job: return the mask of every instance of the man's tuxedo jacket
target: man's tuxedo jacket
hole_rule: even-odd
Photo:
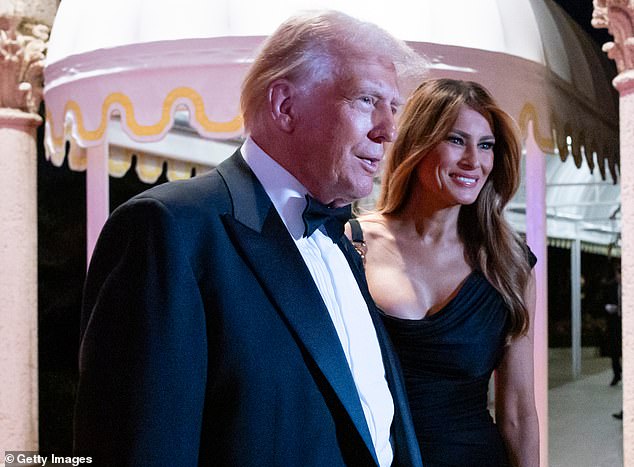
[[[161,185],[133,198],[114,212],[104,228],[92,258],[84,293],[79,387],[75,413],[75,452],[93,457],[93,465],[128,466],[308,466],[323,467],[376,465],[376,456],[351,373],[329,314],[297,248],[264,190],[238,152],[212,172],[190,180]],[[392,438],[396,465],[413,466],[421,464],[399,368],[384,329],[371,301],[359,261],[345,236],[339,241],[370,308],[383,354],[386,375],[395,404]]]

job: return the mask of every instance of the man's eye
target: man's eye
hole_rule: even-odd
[[[359,99],[365,104],[371,105],[374,103],[374,99],[372,97],[368,96],[363,96]]]

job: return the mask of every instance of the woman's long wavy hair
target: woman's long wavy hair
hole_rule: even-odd
[[[468,262],[475,268],[481,270],[487,279],[501,294],[510,311],[509,337],[513,338],[526,334],[529,327],[529,317],[524,296],[531,268],[527,260],[527,252],[524,243],[504,218],[503,209],[518,189],[520,180],[521,146],[515,123],[507,113],[500,109],[488,91],[478,83],[449,79],[431,79],[423,82],[410,97],[399,120],[399,133],[388,154],[377,210],[384,215],[398,215],[408,203],[417,179],[415,175],[419,163],[433,148],[446,139],[456,120],[462,106],[468,106],[483,115],[490,125],[495,137],[493,169],[474,204],[461,206],[458,221],[458,234],[464,244]]]

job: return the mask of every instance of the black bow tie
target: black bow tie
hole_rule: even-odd
[[[325,205],[308,195],[306,195],[307,205],[302,214],[302,218],[305,226],[304,237],[309,237],[317,229],[323,225],[328,236],[336,243],[343,234],[345,224],[351,217],[351,209],[350,205],[337,208],[331,208]]]

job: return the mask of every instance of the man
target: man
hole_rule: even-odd
[[[394,113],[400,102],[398,74],[404,64],[420,64],[421,58],[379,28],[336,12],[321,12],[290,18],[269,38],[245,79],[241,101],[248,137],[241,149],[214,171],[191,180],[161,185],[131,200],[114,212],[102,233],[91,263],[85,289],[80,356],[80,379],[75,417],[75,451],[92,457],[97,465],[137,466],[256,466],[421,465],[397,364],[368,293],[361,267],[341,229],[348,212],[335,209],[369,193],[385,144],[395,137]],[[321,226],[316,213],[302,214],[307,203],[331,217]]]
[[[621,299],[621,279],[620,266],[616,264],[610,264],[613,271],[612,277],[605,281],[604,286],[605,287],[606,301],[604,308],[607,313],[607,329],[608,351],[612,364],[613,376],[609,386],[616,386],[621,380],[622,369],[621,365],[622,347],[622,322]],[[618,418],[617,414],[613,414]]]

